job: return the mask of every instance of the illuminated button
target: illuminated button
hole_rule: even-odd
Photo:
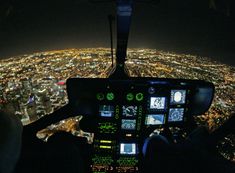
[[[114,95],[111,91],[109,94],[108,92],[106,96],[107,100],[109,100],[110,101],[114,99]]]
[[[98,101],[99,99],[99,101],[104,100],[104,94],[102,93],[97,93],[96,97]]]
[[[137,93],[136,96],[136,100],[138,101],[142,101],[144,97],[143,93]]]
[[[133,93],[128,93],[126,97],[126,98],[128,101],[132,101],[134,98],[134,97]]]

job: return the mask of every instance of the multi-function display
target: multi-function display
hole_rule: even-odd
[[[186,90],[171,90],[171,98],[170,100],[171,104],[185,104],[186,96]]]
[[[157,109],[158,110],[165,109],[166,102],[166,98],[164,97],[150,97],[150,109]]]
[[[124,119],[122,119],[121,129],[128,130],[135,130],[136,128],[136,120]]]
[[[163,114],[148,114],[147,116],[146,114],[145,125],[161,125],[165,123],[165,115]]]
[[[171,122],[183,121],[184,113],[184,108],[171,108],[169,111],[168,121]]]
[[[120,146],[120,154],[123,155],[133,155],[137,154],[136,144],[134,143],[121,143]]]
[[[99,108],[99,115],[102,117],[113,117],[114,115],[114,106],[108,105],[100,105]]]
[[[137,114],[137,108],[139,107],[135,106],[122,106],[122,113],[124,117],[135,117]]]

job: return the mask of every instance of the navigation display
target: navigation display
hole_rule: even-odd
[[[184,112],[184,108],[173,108],[169,110],[169,113],[168,122],[176,122],[183,121]]]
[[[150,100],[150,109],[156,109],[160,110],[158,109],[162,110],[160,109],[165,109],[165,106],[166,102],[165,104],[166,98],[164,97],[151,97]]]
[[[171,90],[171,99],[170,103],[173,104],[185,104],[186,94],[186,90]]]
[[[165,123],[165,121],[164,114],[149,114],[151,115],[147,115],[145,121],[145,125],[161,125]]]
[[[136,144],[134,143],[121,143],[120,146],[120,154],[130,155],[134,155],[137,154],[136,149]]]
[[[125,130],[135,130],[136,126],[136,120],[124,119],[122,119],[122,121],[121,128]]]
[[[113,117],[114,115],[114,106],[108,105],[100,105],[99,108],[99,115],[102,117]]]
[[[128,117],[135,117],[137,115],[137,111],[138,107],[136,106],[123,106],[122,108],[123,112],[123,116]]]

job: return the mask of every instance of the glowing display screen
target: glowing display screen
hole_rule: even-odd
[[[120,146],[120,154],[127,155],[133,155],[137,154],[136,148],[136,144],[134,143],[121,143]]]
[[[123,112],[123,116],[128,117],[135,117],[137,114],[137,108],[139,107],[135,106],[123,106],[122,108]]]
[[[164,120],[165,122],[164,114],[150,114],[152,115],[147,115],[145,120],[145,124],[148,125],[161,125],[165,123]]]
[[[157,110],[165,109],[166,99],[165,97],[151,97],[150,100],[150,109],[159,109]]]
[[[176,122],[183,121],[184,112],[184,108],[173,108],[169,110],[169,113],[168,122]]]
[[[186,94],[186,90],[171,90],[171,99],[170,103],[173,104],[185,104]]]
[[[102,117],[113,117],[114,115],[114,106],[106,105],[100,105],[99,108],[99,115]]]
[[[135,130],[136,128],[136,120],[122,119],[122,123],[121,128],[125,130]]]

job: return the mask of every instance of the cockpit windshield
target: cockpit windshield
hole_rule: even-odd
[[[66,88],[66,80],[71,77],[84,78],[107,78],[112,70],[112,64],[110,42],[110,23],[112,27],[114,57],[116,45],[116,9],[114,1],[93,1],[84,0],[80,1],[66,0],[38,1],[26,0],[16,1],[6,0],[0,3],[0,109],[7,109],[19,116],[25,125],[35,121],[50,114],[68,103]],[[211,109],[204,115],[197,117],[197,122],[206,125],[212,130],[220,126],[235,109],[235,64],[233,59],[235,55],[235,9],[232,1],[201,0],[194,1],[190,0],[140,1],[134,3],[128,46],[126,66],[131,77],[148,77],[167,78],[200,79],[213,82],[216,88],[215,96]],[[230,138],[230,143],[234,143],[234,138]],[[108,20],[111,14],[112,20]]]

